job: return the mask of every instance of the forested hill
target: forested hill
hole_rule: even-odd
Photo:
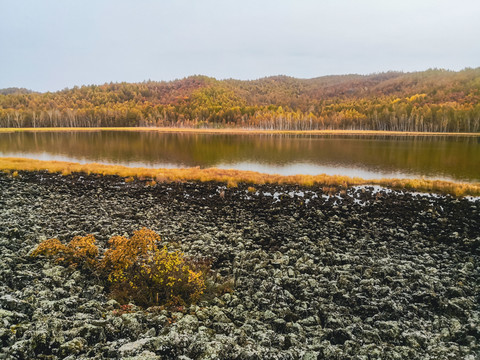
[[[115,83],[77,87],[56,92],[38,93],[20,89],[10,89],[0,90],[0,127],[53,127],[164,126],[203,127],[234,127],[291,130],[332,129],[352,129],[457,132],[480,132],[480,68],[459,71],[433,70],[411,73],[391,72],[368,75],[327,76],[311,79],[299,79],[283,76],[269,77],[251,81],[229,80],[217,80],[203,76],[195,76],[169,82]]]

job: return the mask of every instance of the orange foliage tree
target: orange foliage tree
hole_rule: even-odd
[[[116,83],[77,87],[56,92],[36,93],[23,89],[0,89],[0,127],[97,127],[126,126],[235,127],[286,130],[302,130],[325,129],[462,132],[480,132],[480,67],[457,72],[435,69],[412,73],[390,72],[380,74],[329,76],[310,79],[299,79],[283,76],[268,77],[252,81],[224,80],[220,81],[202,76],[194,76],[170,82]]]

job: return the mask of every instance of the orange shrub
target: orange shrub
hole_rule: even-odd
[[[90,234],[83,237],[79,236],[75,236],[70,242],[67,246],[70,255],[66,259],[67,261],[72,263],[81,264],[91,269],[95,268],[98,262],[97,257],[99,252],[97,247],[95,244],[95,237]]]
[[[205,290],[204,272],[195,268],[194,264],[190,261],[179,251],[169,252],[166,246],[160,249],[156,246],[160,241],[160,236],[151,230],[144,228],[135,232],[130,239],[122,236],[112,237],[109,242],[110,247],[105,253],[101,266],[108,275],[108,279],[112,285],[112,294],[119,302],[127,302],[132,301],[141,306],[147,306],[163,304],[175,305],[196,302]]]
[[[49,239],[44,241],[38,245],[31,255],[34,256],[42,255],[53,258],[57,261],[73,267],[81,266],[86,268],[93,269],[96,267],[97,261],[98,249],[95,244],[95,239],[93,235],[88,235],[84,237],[76,236],[66,245],[62,244],[57,238]]]
[[[42,242],[32,251],[31,256],[43,255],[63,264],[74,267],[80,266],[85,269],[91,270],[105,279],[111,284],[111,295],[121,303],[135,302],[138,306],[181,305],[198,301],[205,289],[205,277],[209,269],[205,263],[192,261],[179,251],[169,252],[166,246],[160,249],[157,245],[161,240],[159,235],[153,231],[145,228],[134,232],[133,237],[113,236],[109,241],[109,248],[100,260],[93,234],[82,237],[76,236],[66,246],[57,239],[49,239]]]
[[[65,254],[68,250],[66,246],[59,241],[59,240],[55,238],[51,238],[43,241],[35,248],[31,254],[31,256],[35,257],[39,255],[43,255],[47,257],[54,257],[58,261],[63,261]]]

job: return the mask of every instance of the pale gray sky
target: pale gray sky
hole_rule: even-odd
[[[56,90],[77,85],[124,81],[167,80],[200,74],[221,78],[251,79],[280,74],[308,78],[332,74],[358,73],[363,74],[390,70],[413,71],[436,67],[455,70],[480,66],[480,0],[192,0],[0,0],[0,87],[24,87],[39,91]]]

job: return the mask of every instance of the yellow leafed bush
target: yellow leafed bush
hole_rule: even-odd
[[[88,235],[84,237],[76,236],[66,245],[62,244],[58,239],[49,239],[44,241],[38,245],[31,255],[34,256],[42,255],[53,258],[57,261],[73,267],[81,266],[86,268],[93,269],[96,267],[97,261],[98,249],[95,244],[95,239],[93,235]]]
[[[133,300],[137,305],[146,306],[163,304],[180,305],[197,301],[205,288],[204,273],[194,269],[193,262],[189,261],[181,251],[169,252],[166,246],[160,249],[157,245],[160,241],[160,236],[151,230],[144,228],[135,232],[130,239],[122,236],[112,237],[109,242],[110,247],[105,254],[100,266],[109,274],[108,279],[112,285],[112,295],[121,302],[126,302]]]
[[[74,237],[66,246],[57,239],[45,240],[32,252],[32,256],[43,255],[70,266],[87,268],[106,279],[110,285],[112,296],[122,303],[135,302],[138,306],[171,305],[182,305],[198,301],[205,289],[205,278],[208,267],[199,265],[179,251],[168,252],[167,247],[159,248],[160,236],[153,231],[145,228],[134,232],[133,237],[113,236],[109,241],[109,247],[102,258],[98,258],[99,252],[93,235],[88,235],[84,237]]]
[[[31,254],[31,256],[35,257],[39,255],[43,255],[49,257],[55,257],[57,261],[63,260],[63,257],[67,251],[67,247],[63,244],[56,238],[46,240],[42,241],[34,250]]]
[[[96,241],[93,235],[89,234],[89,235],[83,237],[79,236],[75,236],[70,242],[67,246],[69,257],[67,261],[74,263],[82,264],[92,269],[96,266],[98,253],[98,249],[95,243]]]

